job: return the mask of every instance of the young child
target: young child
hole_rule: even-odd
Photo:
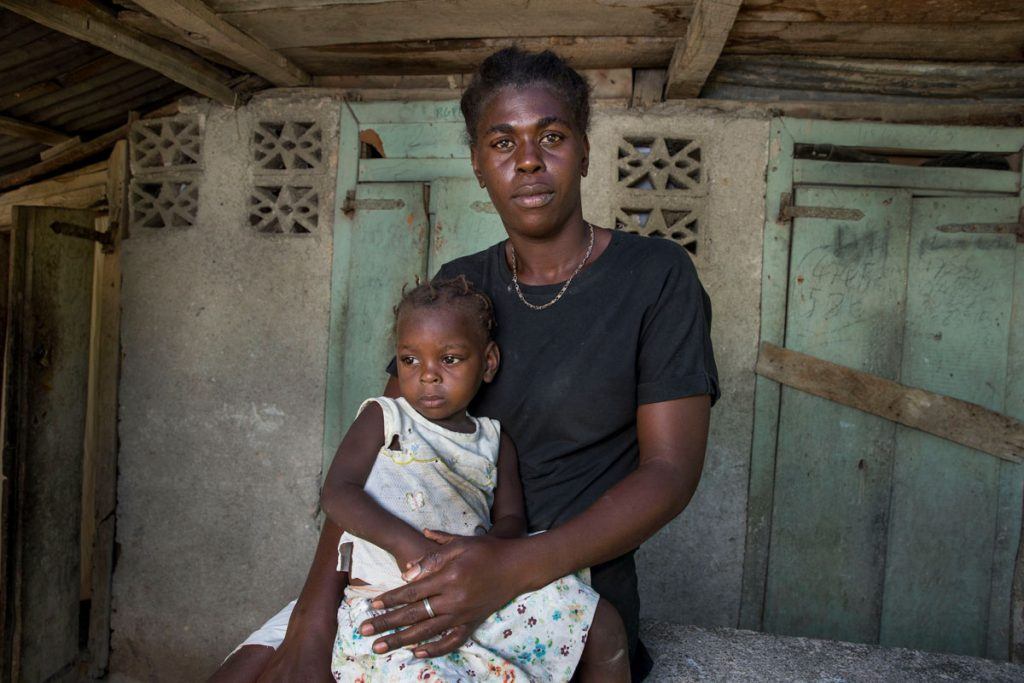
[[[358,632],[361,622],[378,614],[369,607],[374,596],[403,584],[402,569],[438,547],[423,531],[428,529],[455,535],[489,534],[507,538],[524,534],[525,516],[516,450],[495,419],[470,417],[465,410],[483,382],[491,382],[499,366],[499,351],[492,337],[494,318],[490,300],[462,277],[420,285],[405,294],[396,308],[396,357],[401,397],[394,400],[382,397],[366,400],[343,441],[325,482],[323,508],[332,521],[347,530],[340,542],[352,543],[349,587],[340,608],[332,668],[336,681],[568,681],[576,674],[583,681],[628,681],[625,632],[617,612],[577,575],[565,577],[537,591],[521,595],[486,620],[460,649],[443,657],[418,658],[411,648],[378,655],[371,648],[379,634],[365,637]]]

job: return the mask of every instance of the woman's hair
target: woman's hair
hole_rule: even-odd
[[[471,146],[476,143],[477,125],[484,108],[495,93],[505,87],[520,88],[539,85],[548,88],[555,94],[563,98],[571,113],[572,123],[580,134],[588,132],[590,113],[590,87],[586,80],[563,59],[549,49],[535,54],[516,47],[508,47],[492,54],[483,61],[462,96],[460,104],[467,130],[468,139]]]
[[[402,311],[408,309],[454,307],[470,315],[479,325],[484,334],[486,340],[491,341],[496,324],[492,303],[489,297],[478,289],[463,275],[448,279],[438,279],[424,283],[417,282],[416,286],[407,291],[403,288],[402,296],[398,304],[394,309],[396,324]]]

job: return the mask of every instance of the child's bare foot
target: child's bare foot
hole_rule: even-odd
[[[627,638],[622,620],[616,609],[603,598],[598,603],[594,618],[588,633],[587,640],[574,680],[584,683],[628,683],[630,679],[629,659]]]

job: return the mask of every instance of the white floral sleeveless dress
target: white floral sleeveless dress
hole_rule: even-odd
[[[332,658],[332,672],[336,681],[368,683],[379,681],[502,681],[569,681],[578,664],[599,597],[585,580],[586,572],[561,578],[539,590],[518,597],[489,617],[460,649],[444,657],[418,659],[406,648],[381,655],[372,652],[372,644],[380,635],[363,637],[357,632],[361,622],[379,613],[369,608],[372,597],[403,584],[397,564],[390,552],[345,532],[339,544],[352,543],[350,576],[368,582],[368,586],[349,586],[338,612],[338,630]],[[500,438],[500,423],[490,418],[472,418],[476,430],[468,435],[445,429],[417,413],[405,400],[380,397],[363,402],[360,412],[372,401],[380,405],[384,415],[384,442],[364,489],[387,510],[419,529],[430,528],[462,535],[484,534],[490,528],[490,512],[497,475],[496,463]],[[400,450],[388,448],[397,436]]]

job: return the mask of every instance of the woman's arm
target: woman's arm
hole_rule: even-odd
[[[428,597],[435,612],[445,618],[431,620],[429,629],[418,625],[378,640],[390,649],[421,642],[447,629],[481,620],[515,596],[543,586],[568,573],[612,559],[636,547],[681,512],[695,492],[703,466],[710,412],[710,396],[701,395],[639,406],[637,413],[639,452],[638,467],[577,517],[546,533],[521,539],[464,538],[453,542],[427,555],[419,564],[422,578],[380,596],[376,606],[389,607],[407,605],[364,623],[364,635],[420,623],[425,618],[418,601]],[[416,650],[432,657],[451,651],[463,641],[454,639],[462,630]]]
[[[364,487],[383,443],[384,425],[383,410],[378,403],[372,402],[360,413],[344,437],[326,476],[321,499],[321,506],[330,521],[341,528],[390,552],[402,567],[432,549],[433,543],[423,536],[422,532],[386,510],[365,491]]]
[[[639,458],[638,468],[612,488],[581,514],[547,533],[538,536],[531,546],[533,578],[526,587],[532,591],[565,574],[610,560],[636,548],[682,512],[692,498],[701,477],[705,454],[710,415],[710,397],[703,395],[638,406],[637,415]]]
[[[284,639],[265,668],[259,679],[259,683],[289,683],[293,681],[331,681],[330,666],[332,648],[337,629],[336,613],[347,582],[347,574],[336,570],[338,543],[343,530],[325,520],[313,561],[304,585],[291,615]]]

